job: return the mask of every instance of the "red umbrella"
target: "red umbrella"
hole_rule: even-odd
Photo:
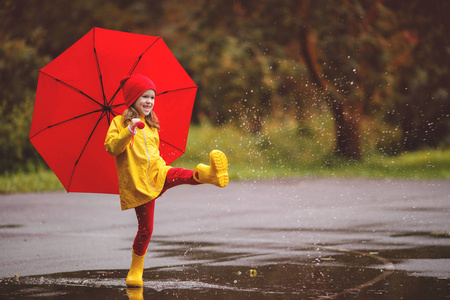
[[[113,157],[105,151],[104,140],[111,120],[125,109],[122,92],[120,90],[120,80],[127,75],[140,73],[152,79],[157,87],[158,91],[154,110],[160,121],[160,152],[168,165],[182,155],[185,150],[191,115],[197,87],[160,37],[94,28],[40,71],[29,139],[62,183],[68,192],[111,193],[118,194],[118,182]]]

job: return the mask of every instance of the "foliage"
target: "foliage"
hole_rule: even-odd
[[[190,65],[198,83],[207,89],[199,94],[200,111],[206,112],[211,119],[221,124],[225,120],[234,121],[236,125],[253,124],[248,129],[252,132],[258,132],[265,119],[271,119],[273,114],[293,112],[300,122],[309,116],[309,106],[313,103],[324,101],[329,97],[326,92],[316,90],[317,84],[306,72],[300,37],[303,28],[311,28],[314,38],[307,42],[317,44],[315,51],[321,79],[328,82],[325,91],[333,90],[335,97],[329,101],[330,109],[336,109],[334,116],[337,146],[357,140],[361,135],[361,127],[366,119],[378,121],[373,125],[382,128],[378,146],[383,152],[394,154],[406,149],[416,149],[422,145],[437,146],[449,133],[448,97],[447,88],[441,78],[448,78],[448,64],[442,64],[432,55],[418,55],[417,49],[426,48],[435,44],[448,45],[437,40],[428,43],[428,38],[417,41],[414,31],[422,25],[421,17],[429,23],[428,30],[434,38],[439,37],[445,40],[445,25],[434,28],[429,20],[439,10],[436,0],[424,11],[414,7],[426,5],[419,1],[407,2],[401,8],[385,6],[381,1],[284,1],[282,5],[275,0],[222,2],[200,1],[180,25],[193,47],[186,47],[191,53]],[[440,79],[422,78],[423,93],[404,96],[404,69],[414,76],[414,71],[425,72],[415,62],[416,57],[428,62],[426,68],[439,69]],[[421,103],[429,103],[429,97],[437,104],[438,110],[428,105],[426,110]],[[248,96],[248,90],[262,92]],[[448,53],[442,52],[443,56],[449,58]],[[409,142],[415,136],[416,143]],[[434,85],[434,92],[428,89]],[[414,82],[414,78],[409,78],[409,82]],[[294,106],[293,110],[285,109]]]
[[[399,26],[410,30],[400,30],[399,35],[416,45],[405,59],[408,62],[401,65],[398,71],[398,81],[392,94],[394,104],[389,112],[384,117],[386,122],[400,127],[402,134],[401,146],[405,149],[416,149],[425,145],[429,147],[449,146],[450,118],[450,105],[449,96],[450,92],[449,79],[450,53],[450,39],[448,35],[450,24],[447,20],[449,15],[445,12],[450,10],[450,2],[432,1],[428,2],[418,1],[412,1],[407,4],[399,2],[389,2],[388,6],[397,13]]]
[[[66,49],[94,26],[118,30],[162,36],[199,87],[192,120],[198,123],[205,118],[212,124],[235,128],[254,134],[255,141],[263,135],[268,125],[284,129],[282,124],[295,120],[295,129],[300,135],[313,136],[308,142],[314,144],[321,143],[320,138],[310,130],[317,122],[315,109],[333,110],[328,100],[330,89],[335,92],[334,101],[344,105],[340,116],[354,121],[355,127],[342,128],[334,114],[328,113],[328,147],[334,147],[345,134],[354,135],[364,152],[363,158],[380,151],[384,154],[395,155],[424,147],[450,147],[450,133],[449,69],[450,64],[449,25],[445,12],[450,9],[450,2],[435,0],[388,1],[374,0],[353,1],[237,0],[230,1],[190,0],[179,1],[109,0],[6,0],[0,2],[0,112],[3,120],[0,130],[0,173],[30,168],[42,162],[27,138],[31,121],[33,99],[37,84],[38,70]],[[329,90],[319,90],[308,67],[301,41],[302,33],[307,27],[311,34],[308,40],[321,72],[320,78],[329,82]],[[302,151],[303,143],[289,128],[290,153]]]
[[[282,122],[282,127],[266,124],[260,134],[247,134],[229,124],[221,127],[214,127],[210,124],[204,123],[191,129],[188,140],[188,146],[185,154],[172,165],[176,167],[185,167],[193,169],[199,162],[207,163],[209,149],[220,149],[225,152],[229,160],[230,176],[232,180],[267,179],[279,177],[345,177],[378,178],[431,179],[450,179],[450,150],[434,149],[424,149],[420,151],[404,153],[396,156],[392,156],[375,151],[366,150],[367,155],[360,161],[349,161],[333,154],[333,143],[331,137],[330,129],[333,125],[326,114],[316,111],[314,116],[317,121],[299,131],[295,122]],[[364,149],[374,149],[374,139],[366,139],[363,145]]]
[[[186,47],[189,51],[189,66],[194,78],[201,88],[199,93],[198,102],[200,106],[199,110],[218,124],[230,122],[254,133],[259,132],[265,120],[278,113],[288,106],[298,105],[301,100],[296,90],[296,80],[304,75],[304,70],[298,62],[285,56],[283,45],[278,45],[265,37],[266,27],[255,23],[259,18],[261,11],[265,6],[253,1],[236,1],[233,6],[228,2],[220,2],[200,1],[193,11],[181,26],[186,32],[189,44],[194,46]]]
[[[28,141],[29,128],[31,123],[34,100],[34,86],[37,79],[37,75],[40,65],[47,59],[39,57],[34,48],[27,45],[21,40],[12,40],[4,43],[0,44],[0,72],[4,88],[0,88],[0,113],[2,117],[2,123],[0,129],[0,170],[11,170],[16,171],[20,168],[23,168],[31,163],[41,161],[33,146]]]

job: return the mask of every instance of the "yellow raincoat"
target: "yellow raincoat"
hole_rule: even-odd
[[[134,143],[132,149],[129,148],[132,136],[127,126],[123,125],[123,116],[115,116],[111,123],[104,144],[107,152],[114,156],[118,176],[121,207],[124,210],[136,207],[146,203],[156,198],[160,193],[163,188],[168,170],[172,167],[166,165],[165,161],[161,158],[159,150],[159,134],[157,128],[151,128],[146,124],[145,128],[141,130],[137,129],[137,133],[134,137]]]

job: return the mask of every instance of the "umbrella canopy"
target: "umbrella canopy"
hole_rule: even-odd
[[[186,145],[191,115],[197,87],[160,37],[94,28],[40,71],[30,134],[30,141],[57,176],[68,192],[107,193],[118,194],[118,181],[113,157],[105,151],[104,140],[112,118],[122,113],[125,108],[123,95],[120,89],[120,80],[127,75],[140,73],[152,79],[158,90],[154,110],[160,121],[160,153],[168,165],[184,153]]]

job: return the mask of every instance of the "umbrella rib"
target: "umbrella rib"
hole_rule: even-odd
[[[131,72],[130,70],[129,75],[131,75],[134,71],[137,66],[145,53],[157,42],[162,39],[160,38],[162,37],[159,37],[149,45],[145,51],[140,55],[135,63],[131,69]]]
[[[161,142],[163,142],[168,145],[183,153],[183,154],[186,152],[184,151],[170,143],[165,141],[166,140],[160,139]]]
[[[119,103],[121,104],[117,104],[110,106],[111,108],[111,110],[118,107],[125,105],[125,103]]]
[[[126,105],[124,104],[117,104],[119,105],[115,105],[111,106],[111,111],[110,111],[108,115],[107,113],[108,124],[110,124],[111,123],[110,114],[114,117],[118,116],[117,115],[116,112],[113,111],[113,109],[123,105]]]
[[[39,72],[47,76],[64,85],[78,92],[92,101],[103,107],[105,105],[103,105],[97,101],[93,98],[89,96],[85,93],[77,88],[65,82],[46,73],[42,71]]]
[[[119,87],[111,98],[110,102],[109,100],[108,102],[108,106],[112,106],[111,105],[115,99],[116,96],[119,91],[120,91],[121,87],[119,85]]]
[[[194,87],[189,87],[176,89],[167,91],[165,91],[157,95],[158,96],[173,92],[176,92],[184,90],[193,89],[198,88],[198,86],[192,86]]]
[[[95,40],[95,29],[94,27],[93,36],[93,49],[95,56],[99,78],[100,81],[103,98],[104,105],[106,106],[107,103],[105,94],[104,90],[103,79],[99,62],[98,58],[98,54],[96,49]]]
[[[137,66],[142,58],[142,57],[155,43],[161,39],[161,37],[159,37],[149,45],[145,51],[140,55],[132,67],[128,75],[131,75],[134,71]],[[112,102],[114,101],[115,97],[121,88],[120,85],[119,87],[112,97],[108,102],[108,106],[111,106]]]
[[[80,154],[75,162],[72,172],[67,191],[70,192],[70,189],[72,181],[75,171],[76,168],[80,159],[84,152],[87,146],[87,145],[91,139],[92,136],[101,120],[103,119],[107,112],[103,111],[97,122],[91,132]]]
[[[34,134],[34,135],[30,137],[30,140],[34,138],[36,136],[42,132],[55,126],[60,125],[67,122],[78,119],[79,118],[84,117],[91,114],[101,112],[99,111],[103,111],[103,109],[99,109],[99,110],[92,111],[84,114],[79,115],[69,119],[53,124],[50,125],[42,129],[38,132]]]

